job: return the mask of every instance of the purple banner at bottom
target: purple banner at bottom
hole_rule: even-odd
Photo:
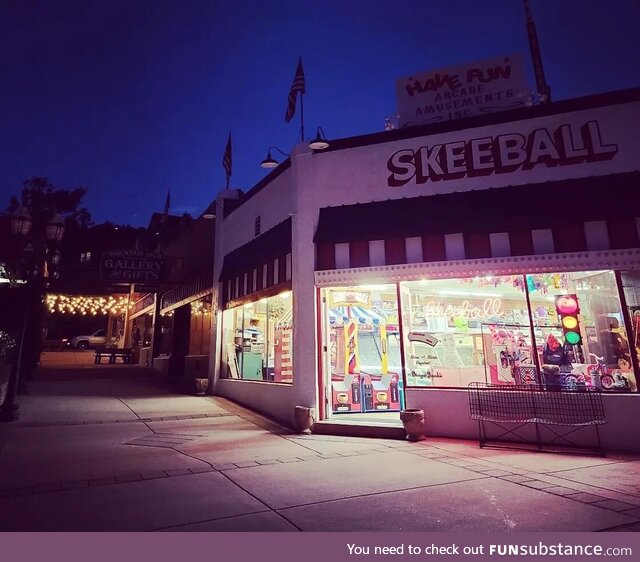
[[[1,533],[3,560],[21,562],[25,561],[106,562],[137,560],[159,562],[171,562],[192,560],[267,561],[325,562],[352,561],[371,559],[414,560],[432,559],[453,560],[550,559],[580,560],[603,557],[636,560],[640,554],[640,533],[454,533],[342,533],[156,533],[152,534],[128,533]]]

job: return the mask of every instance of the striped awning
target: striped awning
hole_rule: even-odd
[[[463,260],[473,260],[640,248],[640,209],[635,202],[640,184],[640,172],[622,174],[494,189],[386,201],[321,209],[315,238],[317,271]]]
[[[230,302],[263,292],[275,287],[290,288],[283,285],[291,282],[291,232],[292,222],[290,217],[284,221],[280,223],[253,240],[229,253],[224,257],[223,264],[219,279],[223,284],[221,304],[226,307]]]
[[[291,217],[267,231],[253,240],[225,255],[219,280],[224,282],[232,279],[242,274],[281,256],[291,252]]]
[[[196,300],[213,292],[213,273],[212,269],[207,269],[197,274],[180,284],[170,289],[163,294],[161,298],[161,312],[167,312]]]
[[[384,320],[384,318],[372,310],[361,307],[355,306],[348,307],[344,306],[329,309],[329,317],[335,319],[340,320],[351,317],[356,318],[362,318],[370,323],[373,323],[377,321]],[[350,307],[350,311],[346,310]]]

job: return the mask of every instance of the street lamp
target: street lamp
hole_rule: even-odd
[[[65,226],[62,218],[57,212],[45,223],[35,223],[27,209],[21,208],[11,217],[11,232],[17,238],[16,247],[22,246],[22,260],[25,297],[26,303],[16,365],[9,382],[5,401],[0,410],[0,421],[12,421],[16,419],[18,410],[17,395],[20,387],[22,370],[27,364],[25,360],[25,348],[29,350],[29,344],[24,342],[33,342],[40,336],[33,331],[38,331],[42,316],[37,311],[37,307],[41,306],[42,294],[47,285],[42,275],[51,270],[52,278],[57,278],[57,269],[61,262],[62,255],[56,244],[64,237]]]
[[[26,236],[30,232],[33,222],[31,216],[26,208],[22,207],[14,214],[11,220],[11,229],[13,234],[18,235]]]
[[[48,240],[56,241],[60,241],[64,234],[65,229],[64,222],[59,214],[56,212],[46,225],[46,236]]]

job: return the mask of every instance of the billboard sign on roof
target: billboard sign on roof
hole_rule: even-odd
[[[528,89],[522,56],[515,54],[427,72],[402,78],[397,81],[397,101],[400,127],[434,123],[511,109],[531,104],[531,93]]]

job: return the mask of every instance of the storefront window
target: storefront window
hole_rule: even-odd
[[[293,338],[292,305],[292,293],[288,291],[278,295],[226,310],[223,315],[223,326],[222,377],[269,382],[293,383],[292,342]]]
[[[160,314],[159,325],[160,332],[159,341],[159,355],[167,357],[167,356],[171,355],[173,339],[173,311],[163,312]]]
[[[537,373],[532,352],[531,333],[523,278],[519,276],[488,276],[483,278],[440,280],[426,280],[402,283],[403,319],[407,381],[409,386],[466,387],[471,382],[518,383],[535,382]]]
[[[621,272],[621,279],[625,298],[628,308],[628,312],[631,323],[629,327],[629,337],[630,346],[635,353],[638,360],[638,364],[640,364],[640,271]]]
[[[562,386],[581,385],[593,386],[609,391],[636,391],[636,382],[633,370],[628,339],[614,273],[610,271],[556,273],[525,276],[532,307],[533,322],[541,368],[546,382],[553,381]]]
[[[138,316],[132,320],[131,337],[131,346],[134,348],[145,348],[151,346],[153,335],[153,315],[150,313],[146,313]]]
[[[443,280],[428,280],[400,283],[407,382],[410,386],[445,387],[466,387],[471,382],[513,384],[542,383],[551,387],[592,386],[607,391],[636,391],[636,381],[629,349],[636,347],[637,332],[631,332],[635,339],[629,344],[614,272],[610,271],[593,271]],[[639,309],[637,297],[640,293],[638,278],[628,274],[626,292],[632,318]]]
[[[293,312],[291,291],[278,296],[271,297],[267,301],[267,349],[268,353],[266,378],[274,382],[293,383],[292,343],[293,337]]]

